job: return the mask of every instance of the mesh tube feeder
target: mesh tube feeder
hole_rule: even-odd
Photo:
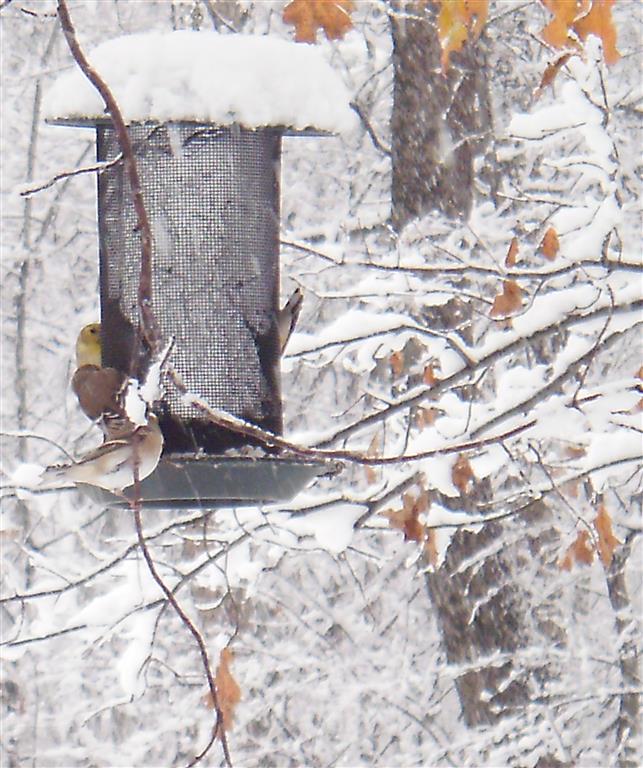
[[[153,238],[152,305],[163,338],[175,338],[172,364],[188,390],[213,406],[274,433],[282,433],[279,336],[277,322],[279,295],[279,182],[282,136],[302,134],[323,135],[349,127],[352,119],[344,86],[316,49],[272,38],[185,31],[122,37],[99,46],[89,58],[112,90],[128,125]],[[314,477],[333,469],[328,463],[281,458],[277,455],[221,455],[251,443],[244,436],[213,424],[182,399],[177,389],[169,386],[156,410],[164,437],[164,454],[155,472],[140,485],[144,505],[163,507],[207,507],[290,499]],[[124,164],[116,162],[98,174],[98,214],[103,364],[143,377],[148,360],[137,352],[138,303],[141,239]],[[46,98],[45,109],[49,123],[92,127],[96,129],[98,161],[115,161],[121,152],[116,135],[97,94],[77,69],[60,77]]]

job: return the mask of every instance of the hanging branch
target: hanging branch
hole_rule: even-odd
[[[226,765],[231,768],[232,764],[225,732],[223,714],[220,704],[215,681],[205,641],[196,626],[180,605],[172,590],[166,585],[158,572],[145,540],[142,527],[140,481],[138,474],[138,463],[135,455],[133,464],[134,476],[134,497],[130,502],[130,507],[133,511],[138,544],[152,577],[163,593],[166,599],[180,619],[192,635],[198,646],[212,701],[215,712],[215,721],[210,739],[206,745],[187,766],[194,766],[205,756],[218,736],[220,739]]]
[[[63,32],[72,55],[83,73],[97,90],[102,98],[115,131],[121,149],[134,203],[141,240],[141,263],[138,290],[138,303],[140,314],[141,332],[153,353],[157,352],[160,342],[160,332],[152,308],[152,238],[150,225],[144,203],[132,142],[120,109],[110,89],[88,60],[79,44],[69,12],[66,0],[57,0],[57,10]]]
[[[58,0],[57,6],[58,16],[68,45],[73,57],[82,71],[101,95],[117,136],[129,181],[141,236],[141,264],[138,289],[138,303],[140,314],[140,331],[154,353],[159,352],[160,336],[152,308],[152,236],[143,197],[131,139],[116,100],[105,82],[91,65],[79,45],[67,5],[66,0]],[[220,737],[226,765],[232,766],[223,723],[223,717],[218,699],[215,681],[204,640],[197,628],[179,604],[172,591],[164,582],[157,570],[146,543],[142,528],[140,482],[138,475],[138,458],[135,446],[133,460],[134,482],[134,497],[130,504],[133,511],[139,546],[151,575],[182,622],[193,636],[198,646],[216,715],[212,735],[207,745],[189,764],[194,765],[206,755],[216,738]]]

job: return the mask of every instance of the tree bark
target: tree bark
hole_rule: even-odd
[[[607,576],[608,595],[616,616],[616,623],[619,639],[619,664],[623,689],[627,692],[620,696],[618,717],[616,723],[617,750],[619,765],[628,768],[641,765],[640,702],[641,673],[639,656],[636,639],[639,635],[635,617],[640,614],[640,599],[638,606],[633,605],[628,593],[625,572],[625,567],[630,557],[635,534],[631,533],[623,544],[616,551]]]
[[[491,114],[487,75],[485,46],[481,40],[464,46],[463,51],[451,55],[451,65],[446,73],[442,73],[440,45],[436,25],[436,8],[428,7],[423,18],[405,11],[405,3],[395,3],[391,17],[393,44],[394,83],[391,126],[392,140],[392,226],[398,231],[411,220],[434,210],[453,218],[467,218],[473,201],[474,157],[482,152],[491,132]]]

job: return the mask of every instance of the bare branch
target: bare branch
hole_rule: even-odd
[[[133,511],[138,544],[147,565],[150,574],[165,596],[169,604],[192,635],[198,647],[216,715],[215,722],[210,740],[204,749],[188,764],[188,768],[198,763],[207,753],[218,736],[220,738],[226,764],[230,768],[232,765],[224,725],[223,715],[219,701],[215,682],[206,645],[200,632],[179,603],[173,592],[164,582],[157,570],[146,543],[142,528],[141,511],[140,481],[138,475],[138,463],[135,456],[133,464],[135,493],[130,505]]]
[[[392,153],[390,147],[387,147],[381,142],[373,128],[365,112],[357,102],[353,101],[349,105],[358,116],[375,147],[385,155],[390,157]]]
[[[494,417],[473,430],[470,437],[475,438],[516,415],[528,412],[533,406],[542,401],[561,387],[563,383],[573,377],[580,368],[590,362],[595,356],[598,350],[595,343],[589,351],[579,357],[568,365],[565,370],[553,379],[545,386],[539,389],[530,397]],[[614,344],[622,339],[625,334],[631,329],[613,333],[601,342],[600,351],[607,350]],[[638,327],[642,323],[637,323],[633,328]]]
[[[237,418],[225,412],[212,408],[203,400],[189,393],[176,372],[172,370],[170,374],[174,384],[187,402],[206,417],[212,423],[258,441],[266,448],[278,448],[302,458],[327,460],[332,459],[368,466],[379,466],[417,461],[436,456],[475,450],[509,439],[529,429],[536,424],[535,420],[519,425],[499,435],[479,440],[463,442],[413,454],[379,457],[368,456],[361,452],[346,450],[323,450],[301,446],[250,423]]]
[[[430,396],[436,396],[450,388],[465,381],[474,373],[493,364],[503,357],[519,350],[528,344],[532,344],[570,327],[606,317],[610,314],[616,315],[634,312],[643,308],[643,300],[635,300],[630,303],[615,307],[605,306],[580,314],[572,314],[561,320],[548,325],[528,335],[513,339],[504,346],[478,359],[475,364],[463,368],[429,387],[423,387],[417,392],[397,401],[377,412],[362,418],[338,430],[331,436],[317,443],[317,447],[324,447],[349,436],[355,432],[376,423],[382,422],[394,414],[419,404]]]
[[[78,42],[73,24],[69,12],[66,0],[58,0],[58,14],[65,37],[72,55],[82,71],[99,93],[103,100],[117,136],[124,160],[138,222],[138,227],[141,237],[141,259],[138,296],[138,304],[141,315],[141,328],[142,334],[152,351],[156,352],[160,344],[160,333],[152,308],[152,234],[143,198],[132,142],[120,109],[110,89],[88,60]]]

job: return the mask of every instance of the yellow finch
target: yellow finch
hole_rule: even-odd
[[[280,346],[280,352],[283,352],[294,329],[301,311],[303,300],[303,293],[301,288],[297,287],[284,306],[278,312],[277,320]]]
[[[76,343],[76,362],[78,368],[87,365],[92,365],[99,368],[102,367],[102,362],[101,327],[100,323],[92,323],[83,327],[78,336]]]
[[[73,463],[48,467],[40,479],[39,487],[58,487],[69,483],[93,485],[116,493],[120,493],[135,482],[135,465],[139,480],[144,479],[154,471],[159,461],[163,445],[163,437],[156,416],[150,414],[147,424],[135,427],[125,434],[116,439],[108,439],[100,446]]]
[[[81,409],[93,421],[98,422],[107,439],[119,437],[130,432],[135,427],[127,417],[120,399],[127,383],[127,375],[111,367],[103,368],[101,363],[102,359],[102,350],[100,333],[101,327],[99,323],[93,323],[83,327],[79,334],[76,344],[77,368],[72,377],[71,387],[78,399]]]

